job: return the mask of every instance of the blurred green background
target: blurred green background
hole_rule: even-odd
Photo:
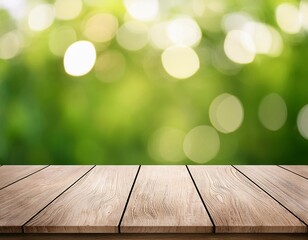
[[[307,164],[308,150],[308,1],[249,0],[124,0],[58,0],[54,1],[0,0],[0,164]]]

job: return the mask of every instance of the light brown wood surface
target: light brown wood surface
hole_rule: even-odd
[[[308,225],[308,180],[288,171],[277,166],[234,166],[242,172],[283,205]]]
[[[84,174],[91,169],[91,166],[50,166],[20,181],[1,190],[0,191],[0,232],[21,232],[22,230],[21,226],[53,200]]]
[[[281,165],[281,167],[293,172],[306,178],[308,178],[308,166],[302,165]]]
[[[7,166],[2,166],[0,169],[0,189],[1,189],[17,181],[46,167],[47,166],[43,166],[35,165],[37,166],[13,165],[5,165]]]
[[[80,233],[74,234],[67,233],[63,234],[38,234],[6,234],[0,235],[0,240],[168,240],[232,240],[307,240],[307,234],[261,234],[263,233],[255,234],[248,233],[246,234],[216,234],[206,233],[202,234],[198,233],[192,234],[182,234],[170,233],[162,234],[148,233],[150,234],[143,233],[135,234],[131,233],[125,234],[94,234],[96,233],[88,234],[84,234]]]
[[[141,166],[139,174],[136,166],[67,166],[50,166],[29,175],[26,175],[0,190],[0,239],[57,239],[245,239],[308,239],[308,233],[301,235],[293,232],[307,231],[308,213],[308,179],[300,175],[307,166],[293,167],[287,170],[281,166],[215,166],[190,166],[192,177],[185,166]],[[283,234],[263,234],[258,232],[288,232]],[[11,177],[16,173],[20,174],[22,171],[12,171],[7,176]],[[205,203],[205,206],[194,183],[198,186]],[[117,232],[117,228],[121,230],[121,234],[110,233],[109,235],[105,232]],[[22,229],[32,233],[21,233]],[[212,227],[212,220],[217,225]],[[77,235],[70,233],[82,233]],[[237,234],[232,232],[242,232]]]
[[[84,177],[76,184],[41,212],[37,216],[24,226],[24,232],[57,233],[63,233],[67,232],[74,233],[114,233],[118,232],[118,225],[122,214],[130,191],[139,166],[96,166],[91,172]]]
[[[257,233],[261,232],[272,233],[297,232],[307,232],[306,226],[278,203],[270,197],[263,191],[250,181],[234,168],[230,166],[188,166],[189,169],[194,179],[204,201],[214,221],[216,233]]]
[[[139,173],[125,212],[121,226],[121,232],[128,233],[158,233],[175,232],[179,233],[184,232],[188,233],[195,232],[212,232],[213,228],[209,217],[196,190],[185,166],[142,166]]]

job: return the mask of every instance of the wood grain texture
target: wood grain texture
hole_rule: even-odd
[[[302,176],[308,179],[308,166],[306,165],[279,165],[282,167],[297,174]]]
[[[118,232],[118,225],[122,214],[135,177],[139,166],[96,166],[91,172],[84,177],[76,184],[46,208],[32,220],[24,226],[24,232],[57,233],[114,233]]]
[[[216,233],[270,233],[301,232],[306,232],[306,226],[278,203],[270,197],[268,195],[231,166],[189,166],[189,168],[203,199],[214,221]]]
[[[308,224],[308,180],[277,166],[235,166],[242,172],[258,185],[272,196],[283,205],[307,224]]]
[[[32,217],[53,200],[67,188],[77,180],[91,168],[91,166],[50,166],[37,173],[30,176],[20,181],[1,190],[0,191],[0,212],[1,210],[0,219],[0,233],[15,232],[21,232],[21,226],[27,222]]]
[[[138,233],[134,234],[130,233],[126,234],[82,234],[83,233],[75,234],[66,233],[64,234],[40,234],[4,234],[0,235],[0,240],[65,240],[163,240],[217,240],[307,240],[307,234],[261,234],[263,233],[255,234],[216,234],[206,233],[202,234],[198,233],[192,234],[177,234],[175,233],[171,234],[166,233],[166,234],[146,234]]]
[[[37,166],[15,165],[5,165],[7,166],[2,166],[0,169],[0,189],[1,189],[17,181],[46,167],[47,166],[41,166],[35,165]]]
[[[213,227],[205,209],[185,166],[142,166],[137,179],[126,209],[121,226],[121,232],[128,233],[158,233],[175,232],[179,233],[206,232],[213,232]]]

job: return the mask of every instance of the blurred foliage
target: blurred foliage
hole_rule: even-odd
[[[110,13],[117,17],[120,26],[130,18],[122,1],[113,1],[83,0],[82,11],[77,17],[71,20],[61,20],[56,18],[50,26],[42,31],[33,31],[28,25],[28,16],[32,8],[44,2],[31,0],[23,2],[24,14],[17,18],[10,11],[1,1],[0,8],[0,37],[11,31],[18,31],[22,36],[23,45],[17,55],[9,59],[0,59],[0,164],[196,164],[186,156],[177,161],[159,160],[149,153],[149,144],[154,133],[162,127],[177,129],[186,134],[196,126],[205,125],[211,126],[209,110],[212,101],[220,94],[227,93],[234,95],[241,101],[244,111],[244,119],[240,127],[235,131],[227,134],[219,132],[220,146],[218,154],[206,164],[307,164],[308,142],[298,131],[297,120],[300,109],[308,103],[308,36],[304,29],[295,34],[289,34],[280,29],[275,18],[275,11],[281,1],[273,0],[261,1],[245,0],[219,1],[224,7],[221,13],[210,15],[196,15],[193,9],[193,4],[201,1],[186,1],[182,0],[160,1],[160,16],[156,20],[145,22],[149,28],[156,22],[171,19],[179,15],[190,15],[200,26],[202,33],[201,41],[193,49],[197,52],[200,62],[200,69],[191,77],[181,80],[174,79],[164,69],[161,62],[162,50],[157,49],[149,43],[139,51],[129,51],[122,47],[115,38],[105,43],[94,43],[98,55],[112,50],[124,57],[123,65],[110,70],[111,82],[107,76],[99,77],[94,67],[88,74],[78,77],[67,74],[63,66],[63,57],[56,56],[50,51],[49,40],[52,32],[63,26],[68,26],[76,31],[76,40],[90,40],[85,37],[83,31],[86,20],[95,13]],[[215,66],[214,59],[217,49],[223,45],[226,34],[221,26],[223,18],[226,14],[239,11],[245,12],[257,21],[265,23],[276,29],[283,39],[283,49],[279,56],[256,55],[252,63],[246,64],[233,63],[228,71],[223,71]],[[287,105],[287,119],[283,126],[276,131],[271,131],[264,127],[258,118],[258,111],[261,100],[270,93],[278,93]],[[177,145],[169,144],[167,138],[166,143],[172,152]],[[291,1],[294,6],[298,6],[298,1]],[[55,1],[44,1],[51,5]]]

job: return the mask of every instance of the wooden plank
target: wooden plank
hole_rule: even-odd
[[[301,177],[277,166],[235,166],[242,172],[283,205],[308,225],[308,180]]]
[[[297,174],[302,176],[303,177],[308,178],[308,166],[306,165],[280,165],[281,167],[293,172]]]
[[[306,232],[306,226],[278,203],[270,197],[268,195],[231,166],[188,166],[203,199],[215,224],[215,232],[220,233],[279,233]]]
[[[139,166],[96,166],[93,170],[41,212],[37,216],[24,226],[24,232],[55,233],[114,233],[118,232],[118,225],[137,172]]]
[[[47,166],[43,166],[35,165],[37,166],[17,165],[7,165],[0,168],[0,190],[5,187],[11,184],[28,176],[46,167]]]
[[[4,234],[0,235],[0,240],[43,240],[93,240],[134,240],[176,240],[276,240],[307,240],[307,234],[266,234],[262,233],[254,234],[249,233],[243,234],[216,234],[206,233],[202,234],[198,233],[184,234],[185,233],[180,234],[172,233],[159,234],[151,233],[153,234],[140,233],[135,234],[131,233],[125,234],[94,234],[96,233],[88,234],[79,233],[73,234],[69,233],[61,234],[35,234]]]
[[[213,232],[213,227],[209,217],[196,190],[185,166],[142,166],[138,176],[120,227],[122,233],[169,233],[174,232],[178,233],[209,232]]]
[[[0,207],[1,211],[0,218],[0,233],[17,232],[21,232],[22,230],[21,226],[42,209],[84,174],[91,169],[91,166],[50,166],[37,173],[30,176],[16,183],[5,188],[0,191]]]

